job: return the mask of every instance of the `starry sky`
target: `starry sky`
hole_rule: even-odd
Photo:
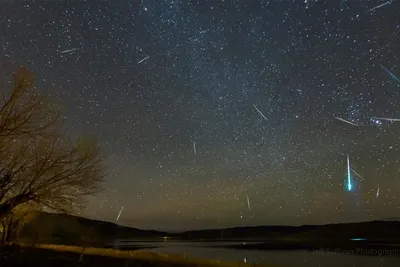
[[[92,198],[82,216],[115,222],[122,207],[118,224],[147,229],[178,230],[253,225],[281,224],[292,225],[358,221],[400,217],[400,122],[377,118],[400,118],[399,100],[400,84],[400,1],[284,1],[194,0],[6,1],[0,2],[0,64],[4,72],[19,64],[30,67],[38,76],[38,89],[47,92],[63,107],[68,135],[92,134],[97,138],[105,158],[106,178],[104,192]],[[352,191],[347,190],[347,154],[350,158]]]

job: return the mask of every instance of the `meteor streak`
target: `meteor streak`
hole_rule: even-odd
[[[388,69],[382,65],[381,66],[392,78],[393,79],[400,83],[400,78],[399,78],[395,75]]]
[[[146,57],[137,62],[137,64],[139,64],[143,62],[148,59],[149,59],[150,56],[146,56]]]
[[[124,206],[122,206],[116,219],[116,223],[118,221],[123,210]]]
[[[79,49],[75,48],[72,48],[72,49],[65,50],[60,52],[60,54],[68,53],[73,52]]]
[[[380,192],[379,188],[379,184],[378,187],[376,194],[376,198],[380,197],[379,196],[379,190]]]
[[[347,188],[348,186],[348,191],[351,191],[352,187],[351,180],[350,168],[350,164],[349,155],[347,155],[347,178],[348,182],[347,180],[348,183]]]
[[[353,169],[351,169],[360,179],[364,181],[364,178]]]
[[[373,117],[371,118],[380,120],[391,121],[400,121],[400,119],[396,118],[391,118],[377,117]]]
[[[248,195],[246,195],[247,200],[247,204],[249,211],[251,210],[250,203]]]
[[[196,147],[196,143],[194,142],[193,141],[193,146],[194,154],[197,155]]]
[[[339,117],[335,117],[335,119],[339,120],[346,123],[354,126],[358,126],[358,125],[349,121],[343,119]]]
[[[388,1],[384,3],[374,7],[366,11],[369,12],[370,12],[376,9],[378,9],[382,7],[392,3],[392,0]]]
[[[268,120],[264,114],[254,105],[253,104],[254,107],[260,114],[264,119],[268,121]]]

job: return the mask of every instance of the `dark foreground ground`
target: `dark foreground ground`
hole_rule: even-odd
[[[129,252],[118,250],[88,249],[83,256],[83,260],[80,262],[81,253],[68,250],[74,250],[81,251],[80,247],[56,246],[48,245],[52,248],[38,248],[14,245],[4,245],[0,247],[0,267],[6,267],[10,266],[15,267],[29,266],[52,267],[90,267],[88,266],[98,267],[171,267],[218,266],[224,267],[241,266],[254,266],[245,264],[209,262],[197,260],[183,259],[177,256],[166,256],[148,253],[135,255],[133,251]]]
[[[84,255],[83,262],[79,261],[80,257],[80,253],[54,251],[46,249],[11,246],[5,246],[0,249],[0,266],[29,266],[52,267],[87,266],[94,266],[98,267],[107,266],[150,266],[154,267],[169,266],[183,266],[181,265],[173,265],[165,263],[150,262],[138,259],[125,259],[109,257],[97,255]]]

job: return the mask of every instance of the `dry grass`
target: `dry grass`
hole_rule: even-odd
[[[49,245],[41,244],[34,248],[25,245],[19,246],[7,246],[7,248],[0,249],[0,255],[5,257],[0,257],[0,266],[42,266],[40,267],[55,266],[59,267],[66,266],[94,266],[98,267],[109,266],[130,266],[137,267],[141,266],[156,267],[182,267],[186,266],[189,267],[193,266],[238,267],[263,266],[238,262],[222,262],[214,260],[187,259],[186,257],[178,255],[161,254],[139,251],[124,251],[116,249],[92,248],[85,248],[73,246],[55,245]]]

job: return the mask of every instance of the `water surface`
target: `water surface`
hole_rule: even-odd
[[[190,258],[211,259],[225,261],[229,261],[253,263],[263,264],[275,266],[296,267],[347,267],[400,267],[400,259],[399,254],[392,256],[370,256],[356,255],[350,251],[340,251],[332,249],[319,249],[310,251],[302,250],[257,250],[235,249],[224,248],[217,246],[243,244],[244,242],[184,242],[177,241],[155,242],[134,242],[125,241],[123,242],[113,243],[120,247],[128,246],[143,247],[141,250],[156,253],[163,253],[185,255]],[[245,242],[246,245],[260,242]],[[380,253],[377,250],[375,254]]]

